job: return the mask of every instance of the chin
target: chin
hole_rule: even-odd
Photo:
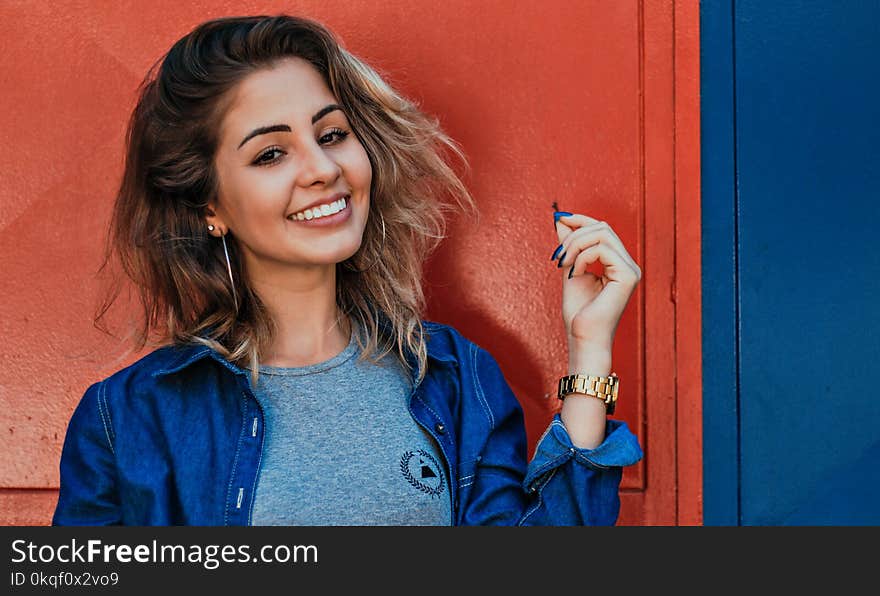
[[[333,238],[326,238],[328,244],[323,246],[313,246],[311,250],[320,252],[319,260],[324,261],[340,262],[351,257],[360,249],[363,243],[362,234],[350,230],[342,234],[338,234]]]
[[[338,263],[344,261],[353,257],[359,251],[363,244],[360,240],[357,243],[352,245],[349,249],[341,251],[337,254],[335,261]]]

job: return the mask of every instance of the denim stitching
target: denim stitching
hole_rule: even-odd
[[[170,367],[164,368],[153,372],[152,375],[154,377],[171,373],[176,372],[188,366],[195,361],[205,355],[205,351],[203,349],[181,363],[177,364]]]
[[[449,467],[448,482],[450,489],[450,496],[457,500],[458,495],[456,495],[457,486],[452,480],[452,470],[453,464],[441,440],[437,437],[425,426],[425,430],[436,440],[444,461]],[[412,398],[417,399],[426,409],[432,413],[437,421],[442,421],[441,417],[431,408],[421,395],[417,389],[413,389],[410,398],[408,408],[409,412],[418,423],[418,419],[412,409]],[[449,433],[447,436],[453,450],[456,450],[454,433]],[[457,501],[453,500],[452,508],[454,511]]]
[[[566,451],[563,453],[558,455],[541,466],[536,470],[533,476],[535,478],[540,478],[540,476],[552,468],[558,468],[565,460],[571,456],[571,451]]]
[[[608,466],[598,463],[584,455],[576,452],[574,457],[579,460],[583,460],[588,463],[598,468],[605,469],[610,469],[611,466]]]
[[[575,459],[582,460],[598,468],[605,470],[611,469],[612,466],[608,466],[599,463],[591,459],[582,453],[576,447],[575,451],[568,450],[572,453],[574,453]],[[557,426],[565,430],[565,425],[558,420],[554,420],[543,434],[546,435],[552,426]],[[542,442],[539,438],[538,443]],[[545,438],[541,435],[541,439]]]
[[[460,488],[467,486],[473,483],[476,475],[476,472],[463,476],[459,476],[458,481]],[[481,456],[478,456],[472,463],[476,464],[481,460]],[[472,462],[468,462],[469,465]],[[469,480],[471,482],[465,482]]]
[[[420,394],[416,393],[415,396],[435,417],[438,421],[442,420],[440,416],[432,409],[422,397]]]
[[[536,511],[540,508],[543,503],[542,492],[543,488],[553,477],[558,469],[558,467],[550,472],[545,481],[541,483],[540,487],[536,489],[537,496],[535,504],[523,516],[519,521],[517,525],[520,526],[524,525],[527,519]]]
[[[106,394],[106,390],[102,390],[99,394],[99,398],[101,398],[103,402],[106,413],[108,423],[108,427],[111,439],[115,441],[115,430],[113,426],[112,419],[109,408],[109,404],[107,400]]]
[[[428,404],[419,393],[416,393],[415,396],[435,417],[438,421],[442,421],[442,419]],[[451,444],[455,447],[454,435],[453,433],[449,433],[445,436],[447,436]],[[441,449],[442,451],[442,444]]]
[[[224,525],[228,525],[228,520],[229,506],[234,478],[236,474],[237,467],[237,463],[244,436],[246,432],[247,424],[246,407],[242,407],[242,425],[235,453],[227,491],[227,495],[224,510]],[[240,398],[240,403],[244,402],[243,395]]]
[[[610,466],[603,465],[596,462],[585,455],[578,450],[577,450],[572,453],[574,453],[575,459],[584,461],[598,468],[605,469],[610,469]],[[559,421],[554,419],[550,426],[558,426],[565,430],[564,424]]]
[[[253,505],[255,501],[255,491],[257,482],[259,475],[260,466],[261,462],[263,449],[262,448],[262,439],[261,443],[257,465],[256,472],[254,475],[254,481],[252,486],[251,499],[251,506],[249,511],[248,520],[248,525],[252,525]]]
[[[474,389],[479,399],[481,404],[485,410],[490,424],[490,430],[495,428],[495,423],[493,415],[483,392],[477,373],[477,355],[478,345],[471,343],[470,346],[470,350],[472,357],[472,362],[473,368],[472,373]]]
[[[107,421],[104,414],[102,403],[103,402],[102,395],[104,391],[105,385],[103,382],[99,385],[98,392],[98,404],[99,414],[101,418],[103,427],[105,431],[105,435],[107,439],[112,453],[115,455],[115,450],[109,433]],[[108,415],[109,418],[109,412]]]
[[[458,365],[457,359],[453,356],[449,355],[431,354],[429,357],[440,362],[451,364],[457,367]],[[429,321],[425,321],[423,325],[426,331],[434,330],[435,331],[441,331],[445,325],[435,322]],[[457,334],[457,330],[451,330]]]

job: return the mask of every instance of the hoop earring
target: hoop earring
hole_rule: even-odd
[[[229,277],[235,305],[236,311],[237,312],[239,308],[238,303],[232,272],[230,260],[225,239],[225,234],[221,235],[221,236]]]
[[[382,227],[382,240],[379,252],[379,256],[367,267],[363,269],[358,269],[348,260],[342,262],[342,267],[348,271],[355,273],[364,273],[373,267],[379,259],[384,249],[386,238],[386,231],[384,219],[380,211],[379,215]]]

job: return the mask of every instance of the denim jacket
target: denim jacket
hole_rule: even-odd
[[[234,365],[206,345],[163,346],[105,379],[88,386],[69,422],[60,462],[60,491],[52,525],[250,525],[263,447],[263,415],[246,370]],[[557,412],[539,441],[529,463],[522,410],[493,356],[448,325],[423,320],[427,338],[428,367],[425,378],[411,392],[409,408],[413,417],[438,443],[450,482],[453,516],[456,525],[614,525],[620,506],[618,491],[623,467],[637,462],[643,455],[637,440],[623,421],[607,419],[605,440],[593,450],[574,447]],[[408,355],[415,369],[418,360]]]

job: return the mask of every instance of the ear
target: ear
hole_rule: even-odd
[[[214,229],[208,232],[211,236],[220,237],[226,234],[224,222],[221,217],[217,215],[217,201],[213,198],[209,200],[209,201],[205,209],[205,226],[213,225]]]

